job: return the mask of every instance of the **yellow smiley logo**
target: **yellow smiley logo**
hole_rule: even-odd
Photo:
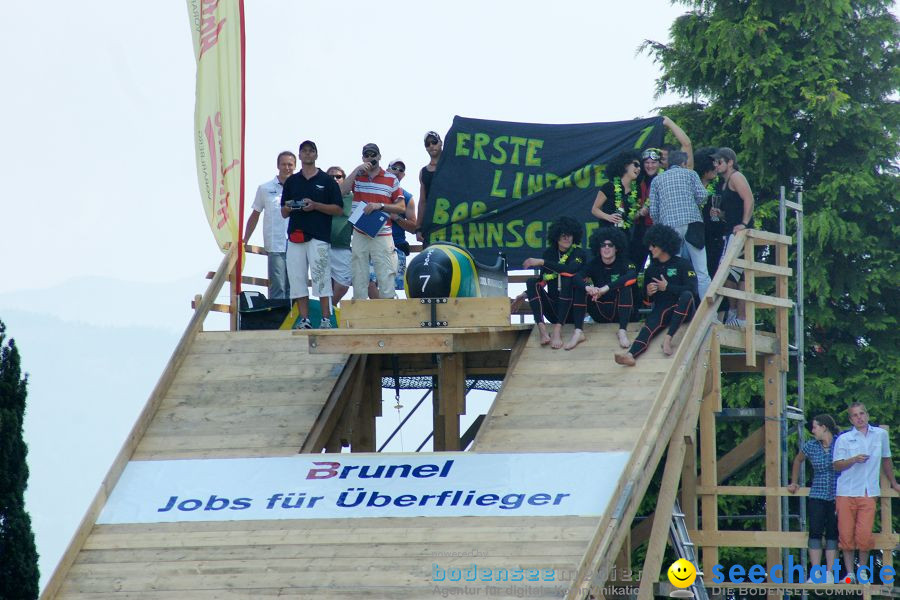
[[[690,586],[694,583],[696,576],[696,569],[692,563],[682,558],[674,562],[669,568],[667,572],[670,583],[677,588],[686,588]]]

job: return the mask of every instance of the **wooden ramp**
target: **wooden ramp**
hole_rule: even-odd
[[[597,517],[459,517],[455,518],[386,518],[93,525],[73,544],[71,569],[59,572],[44,596],[65,599],[316,598],[430,598],[466,582],[436,582],[434,569],[466,568],[517,569],[555,569],[555,583],[497,584],[494,597],[514,597],[527,587],[549,597],[564,597],[598,531]],[[135,448],[131,460],[284,456],[297,453],[339,376],[347,356],[309,354],[302,338],[287,332],[212,332],[197,334]],[[588,341],[571,352],[540,347],[535,332],[514,358],[503,387],[475,442],[475,452],[635,451],[667,373],[675,363],[654,346],[632,370],[614,364],[611,353],[617,349],[613,326],[588,326]],[[577,476],[602,477],[602,472]]]

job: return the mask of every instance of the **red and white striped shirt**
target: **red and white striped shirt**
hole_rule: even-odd
[[[403,197],[397,177],[393,174],[380,169],[378,173],[370,178],[367,174],[356,177],[353,186],[353,203],[354,209],[357,203],[375,203],[392,204]],[[378,236],[392,236],[392,222],[389,218],[379,231]]]

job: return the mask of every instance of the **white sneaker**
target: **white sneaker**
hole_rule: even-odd
[[[835,583],[834,576],[833,572],[830,569],[826,574],[826,584],[833,584]]]
[[[843,582],[851,585],[856,583],[856,579],[854,574],[852,573],[848,573],[842,581]]]
[[[322,318],[321,322],[320,323],[320,329],[331,329],[332,327],[330,319]]]
[[[313,329],[309,318],[302,318],[298,321],[297,321],[293,327],[293,329],[298,330],[308,330]]]
[[[739,329],[745,329],[746,325],[746,320],[740,319],[736,317],[729,317],[726,321],[725,326],[730,328]]]

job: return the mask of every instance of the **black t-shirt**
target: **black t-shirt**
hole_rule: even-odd
[[[431,183],[433,179],[435,171],[429,171],[426,167],[422,167],[421,172],[420,170],[421,181],[424,188],[425,196],[426,200],[430,190]]]
[[[646,295],[646,287],[656,279],[663,277],[667,280],[666,290],[657,292],[648,298],[660,306],[669,306],[677,303],[679,295],[686,290],[693,294],[695,301],[699,300],[697,276],[689,260],[678,256],[673,256],[664,263],[656,260],[652,260],[644,275],[644,291]]]
[[[316,174],[308,180],[301,171],[293,174],[283,184],[282,207],[290,200],[301,200],[305,198],[324,204],[331,204],[343,207],[340,189],[333,177],[318,169]],[[306,236],[330,243],[331,239],[331,226],[332,216],[316,210],[309,211],[299,210],[291,210],[287,229],[288,235],[297,230],[301,230]]]
[[[609,180],[599,189],[605,194],[606,198],[600,209],[605,213],[611,215],[616,213],[615,196],[615,186],[614,181]],[[624,186],[622,186],[622,203],[623,217],[627,222],[631,207],[631,191],[636,189],[638,185],[636,181],[631,181],[631,187],[628,193],[625,193]],[[608,221],[600,219],[601,226],[612,226],[613,224]]]

